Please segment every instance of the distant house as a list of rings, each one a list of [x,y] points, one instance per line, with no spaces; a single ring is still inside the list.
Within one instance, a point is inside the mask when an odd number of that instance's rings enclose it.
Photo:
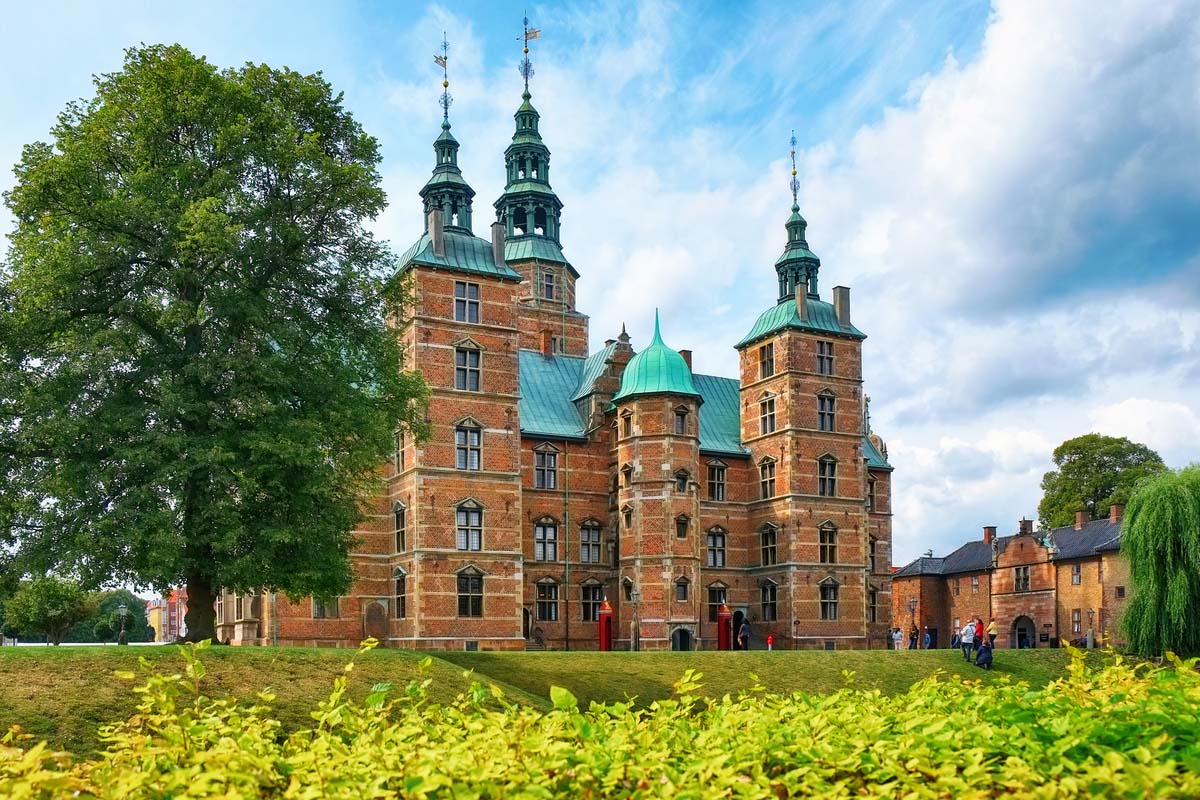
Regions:
[[[155,632],[155,642],[173,642],[186,635],[185,615],[187,604],[187,589],[174,589],[165,597],[154,598],[147,602],[146,607],[148,622]]]

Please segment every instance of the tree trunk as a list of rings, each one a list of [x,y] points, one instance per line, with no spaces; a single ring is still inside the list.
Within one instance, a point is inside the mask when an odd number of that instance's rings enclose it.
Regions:
[[[206,639],[216,641],[214,604],[216,599],[215,593],[208,578],[190,574],[187,579],[187,610],[185,616],[185,623],[187,630],[185,641],[198,642]]]

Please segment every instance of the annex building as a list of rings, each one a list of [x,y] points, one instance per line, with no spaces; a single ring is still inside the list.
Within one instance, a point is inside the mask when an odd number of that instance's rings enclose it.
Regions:
[[[860,355],[865,335],[851,323],[849,289],[820,292],[820,262],[806,241],[806,222],[793,201],[775,267],[778,289],[746,323],[737,378],[694,374],[690,351],[672,349],[656,318],[652,340],[636,344],[622,329],[593,351],[588,318],[576,305],[576,283],[586,277],[586,263],[567,260],[561,201],[551,186],[550,154],[526,85],[510,144],[496,163],[507,175],[490,223],[476,219],[473,190],[457,165],[459,146],[446,116],[434,144],[435,166],[421,193],[420,235],[398,262],[414,300],[409,317],[394,322],[410,368],[423,374],[431,389],[428,441],[397,432],[394,457],[383,467],[386,485],[360,529],[353,559],[357,579],[349,595],[328,602],[225,594],[218,602],[218,637],[231,642],[351,646],[372,635],[388,646],[433,649],[597,648],[601,604],[612,605],[617,649],[716,649],[718,608],[727,603],[735,632],[747,620],[757,648],[771,635],[777,648],[886,648],[891,619],[891,469],[883,442],[869,431]]]

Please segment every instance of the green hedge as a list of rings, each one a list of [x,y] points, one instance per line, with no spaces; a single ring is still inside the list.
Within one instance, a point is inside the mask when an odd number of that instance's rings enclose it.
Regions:
[[[553,689],[554,711],[544,712],[507,703],[498,689],[477,685],[448,706],[427,703],[424,684],[414,681],[398,692],[381,684],[362,705],[345,700],[345,677],[338,677],[331,696],[313,712],[313,729],[285,736],[271,716],[269,692],[251,706],[202,696],[204,667],[195,651],[186,650],[184,675],[159,675],[146,663],[139,714],[102,732],[109,749],[98,760],[77,762],[11,732],[0,742],[0,797],[204,798],[211,797],[573,797],[934,797],[1200,796],[1200,680],[1194,660],[1157,667],[1118,659],[1094,670],[1076,656],[1066,676],[1041,690],[1010,682],[984,684],[963,676],[940,676],[920,682],[906,693],[891,697],[849,686],[830,695],[775,695],[759,690],[712,701],[694,694],[701,676],[690,673],[679,683],[677,697],[640,711],[625,703],[597,704],[582,712],[567,690]]]

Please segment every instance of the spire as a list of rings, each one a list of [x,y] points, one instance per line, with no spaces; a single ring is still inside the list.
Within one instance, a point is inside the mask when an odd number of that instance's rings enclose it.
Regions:
[[[659,309],[656,307],[655,314],[655,326],[651,344],[653,345],[666,346],[661,337],[660,326]]]
[[[778,303],[782,304],[795,298],[797,286],[806,287],[805,296],[818,298],[817,277],[820,261],[810,250],[806,238],[807,222],[800,213],[798,202],[798,174],[796,164],[796,140],[794,128],[789,142],[791,166],[789,185],[793,199],[791,214],[786,223],[787,241],[784,252],[777,260],[775,267],[779,281],[779,294]]]
[[[458,228],[471,233],[471,208],[474,191],[463,178],[457,163],[459,144],[452,134],[447,112],[453,100],[448,90],[448,42],[444,31],[441,53],[434,55],[434,61],[443,71],[442,91],[439,101],[443,114],[441,133],[434,141],[436,160],[433,174],[420,192],[427,231],[429,212],[436,208],[441,209],[446,228]]]
[[[523,19],[524,34],[523,39],[523,58],[520,64],[520,72],[524,80],[524,91],[523,96],[527,102],[530,96],[529,89],[529,80],[534,73],[533,67],[528,55],[529,53],[529,48],[528,44],[530,40],[540,38],[540,29],[529,27],[529,21],[527,15]]]
[[[613,399],[614,403],[645,395],[668,394],[690,396],[702,403],[703,399],[695,387],[691,370],[683,356],[665,344],[662,338],[658,308],[656,309],[654,334],[649,345],[631,358],[622,374],[621,388]]]

